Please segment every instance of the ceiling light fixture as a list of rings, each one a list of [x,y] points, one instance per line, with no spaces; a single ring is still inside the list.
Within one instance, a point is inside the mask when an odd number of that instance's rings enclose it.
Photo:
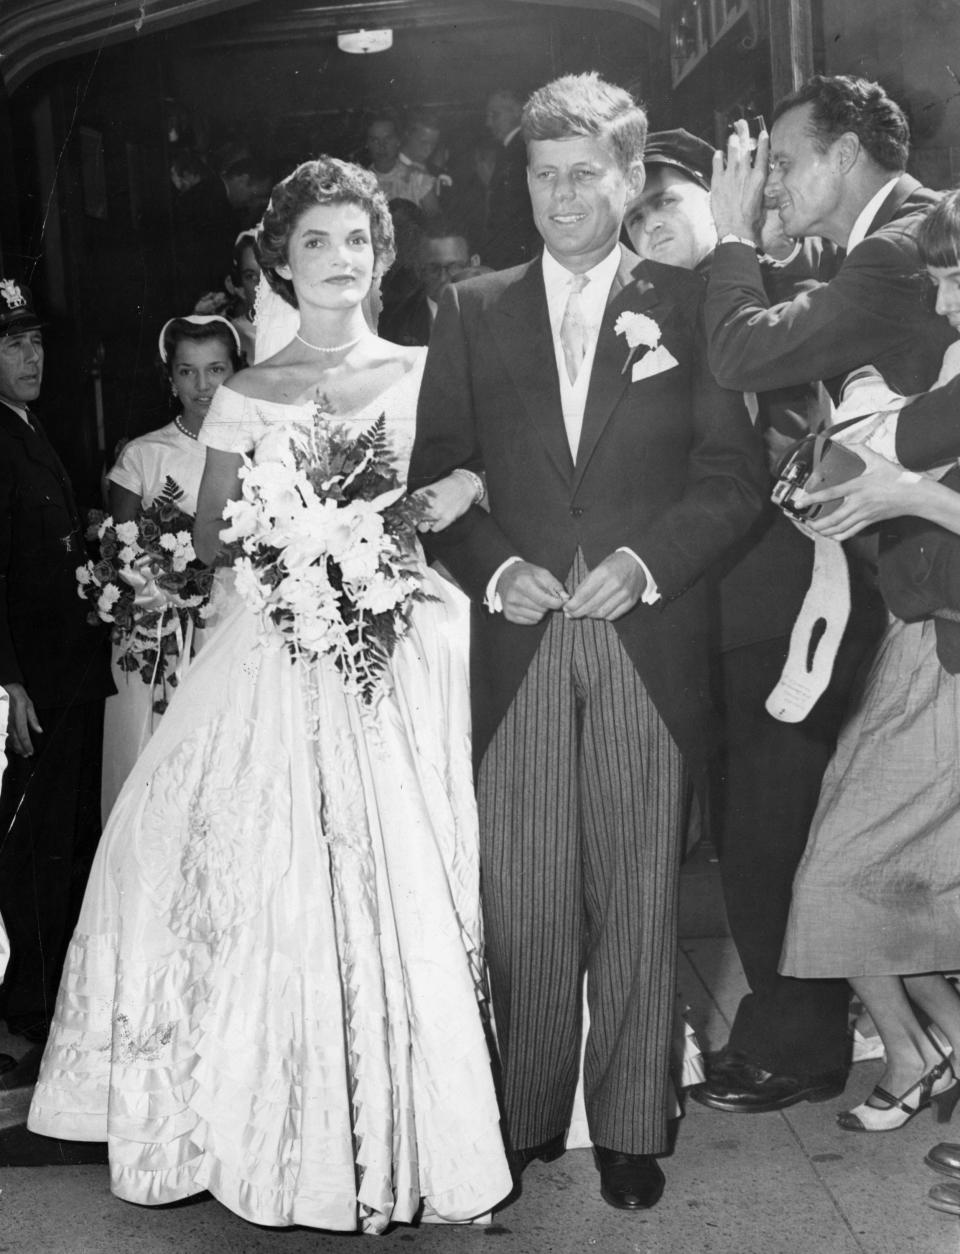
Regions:
[[[393,42],[393,31],[388,29],[364,30],[341,32],[337,34],[337,44],[341,51],[354,54],[367,54],[385,51],[391,47]]]

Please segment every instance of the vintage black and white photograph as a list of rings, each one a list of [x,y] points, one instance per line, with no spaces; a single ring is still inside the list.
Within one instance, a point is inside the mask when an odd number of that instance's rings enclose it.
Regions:
[[[0,0],[0,1049],[0,1249],[39,1254],[345,1254],[367,1239],[424,1253],[631,1254],[960,1254],[960,78],[960,0]]]

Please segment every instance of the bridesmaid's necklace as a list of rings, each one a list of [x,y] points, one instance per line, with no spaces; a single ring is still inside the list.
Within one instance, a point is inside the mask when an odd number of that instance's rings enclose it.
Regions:
[[[295,333],[295,338],[307,347],[316,352],[321,353],[333,353],[347,350],[357,344],[371,332],[365,329],[360,335],[348,342],[338,345],[327,346],[315,344],[304,338],[299,332]]]
[[[182,421],[179,414],[175,415],[173,420],[176,427],[183,435],[192,440],[196,441],[198,438],[197,434],[189,430]]]

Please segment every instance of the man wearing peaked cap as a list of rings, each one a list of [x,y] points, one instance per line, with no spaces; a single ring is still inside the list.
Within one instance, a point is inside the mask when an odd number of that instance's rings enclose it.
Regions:
[[[646,258],[688,269],[700,269],[708,262],[718,241],[709,202],[710,175],[714,150],[704,141],[682,128],[651,133],[644,151],[644,160],[647,176],[643,191],[628,207],[624,224],[635,248]]]
[[[644,152],[644,163],[647,168],[668,166],[681,170],[695,182],[708,189],[712,171],[713,147],[683,127],[650,133]]]
[[[84,604],[77,595],[76,568],[85,559],[80,518],[66,471],[31,408],[41,390],[44,362],[42,325],[27,287],[11,278],[0,278],[0,684],[8,694],[7,765],[0,791],[0,913],[9,935],[12,955],[0,991],[0,1012],[12,1032],[39,1046],[45,1037],[58,985],[60,968],[99,831],[98,799],[103,697],[112,690],[104,634],[87,624]],[[23,1068],[39,1063],[39,1048],[0,1080],[0,1086],[31,1082]]]

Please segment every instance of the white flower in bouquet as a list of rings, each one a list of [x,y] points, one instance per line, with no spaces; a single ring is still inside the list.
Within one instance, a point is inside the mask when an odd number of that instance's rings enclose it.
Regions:
[[[424,599],[416,553],[416,528],[422,516],[419,503],[408,498],[395,470],[383,417],[358,436],[318,411],[313,428],[270,432],[258,445],[256,465],[248,463],[241,469],[242,500],[228,503],[224,515],[228,525],[220,534],[227,547],[223,557],[234,565],[237,591],[259,615],[264,636],[283,641],[294,657],[312,663],[324,655],[337,666],[346,689],[371,703],[387,660],[407,627],[414,602]]]
[[[374,554],[374,570],[381,550],[384,534],[383,521],[379,513],[371,508],[368,502],[356,501],[337,512],[342,516],[343,526],[331,537],[330,556],[342,566],[354,560],[364,563],[370,558],[363,556],[372,550]]]
[[[298,446],[302,447],[303,439],[298,439],[296,433],[292,435],[289,427],[279,424],[269,428],[258,444],[258,460],[259,464],[270,463],[279,463],[292,467],[296,467],[296,458],[292,446],[295,440]]]
[[[269,590],[261,581],[256,569],[249,557],[239,557],[234,561],[233,566],[236,592],[257,612],[264,610],[269,604]]]
[[[304,500],[313,495],[313,491],[304,473],[280,462],[262,462],[249,467],[242,467],[240,472],[245,492],[258,493],[268,507],[267,514],[278,522],[289,521],[297,518],[304,508]]]
[[[122,523],[116,524],[115,530],[118,541],[125,546],[133,546],[138,542],[139,530],[136,521],[128,521]]]
[[[341,558],[339,563],[345,583],[363,588],[376,575],[382,559],[382,553],[380,547],[369,543],[359,543]]]
[[[407,594],[407,590],[401,580],[388,577],[382,572],[376,572],[364,585],[362,599],[364,609],[374,614],[390,611],[402,603]]]
[[[231,524],[220,532],[220,540],[227,544],[244,540],[259,533],[261,529],[260,509],[257,504],[244,498],[228,502],[224,510],[224,517]]]
[[[97,602],[98,611],[105,621],[112,621],[111,611],[120,597],[120,590],[116,585],[111,583],[105,586],[99,596]]]

